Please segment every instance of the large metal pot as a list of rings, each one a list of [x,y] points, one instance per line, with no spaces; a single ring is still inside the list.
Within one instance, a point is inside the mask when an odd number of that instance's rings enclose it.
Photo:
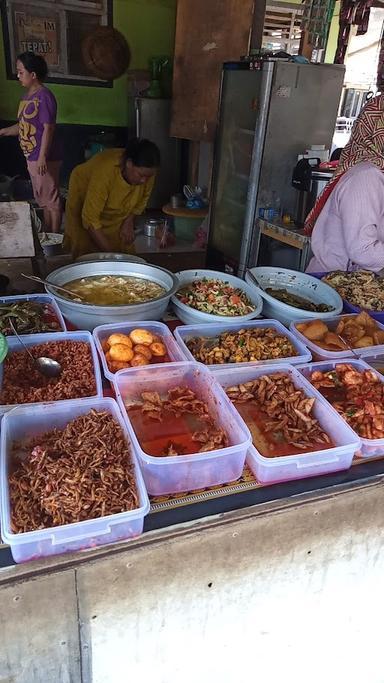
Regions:
[[[100,275],[108,275],[112,274],[139,277],[155,282],[166,289],[166,293],[158,298],[144,303],[121,306],[99,306],[74,302],[64,298],[53,288],[46,286],[47,292],[54,297],[64,317],[79,329],[92,331],[96,326],[106,323],[121,322],[129,320],[160,320],[165,312],[171,297],[179,286],[178,279],[174,274],[167,270],[159,267],[147,264],[110,261],[91,261],[84,263],[75,263],[59,268],[48,275],[46,279],[54,284],[63,285],[78,278]]]

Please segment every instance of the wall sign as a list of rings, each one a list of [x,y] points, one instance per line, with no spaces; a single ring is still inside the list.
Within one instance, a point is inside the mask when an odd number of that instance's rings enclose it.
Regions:
[[[83,40],[99,26],[113,26],[112,9],[113,0],[29,0],[28,2],[19,0],[0,0],[7,73],[9,79],[16,79],[16,56],[24,51],[32,51],[43,56],[49,66],[49,75],[48,82],[94,85],[107,87],[113,85],[108,81],[104,81],[95,77],[89,70],[83,60],[81,48]]]
[[[14,16],[14,43],[16,53],[21,53],[27,51],[32,51],[44,57],[50,67],[59,67],[59,50],[60,20],[59,15],[54,12],[47,11],[44,16],[37,15],[30,12],[20,12],[15,9]]]

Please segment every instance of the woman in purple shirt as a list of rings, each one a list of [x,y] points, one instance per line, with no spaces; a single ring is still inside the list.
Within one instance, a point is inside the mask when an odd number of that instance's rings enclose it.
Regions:
[[[37,203],[44,211],[45,230],[49,232],[59,232],[61,224],[62,212],[59,190],[59,174],[62,156],[55,132],[57,107],[56,99],[50,90],[42,84],[48,73],[47,64],[43,58],[31,52],[26,52],[18,56],[16,65],[18,79],[27,92],[20,102],[18,113],[18,123],[8,128],[0,129],[0,136],[18,136],[22,151],[26,158],[28,170],[31,178],[34,194]]]

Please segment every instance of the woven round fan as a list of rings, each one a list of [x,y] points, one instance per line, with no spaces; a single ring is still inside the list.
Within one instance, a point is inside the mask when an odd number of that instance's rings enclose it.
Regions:
[[[92,74],[103,80],[113,80],[120,77],[127,71],[130,61],[131,54],[129,46],[124,36],[117,30],[111,27],[100,26],[83,40],[82,47],[82,54],[84,62],[87,67]]]

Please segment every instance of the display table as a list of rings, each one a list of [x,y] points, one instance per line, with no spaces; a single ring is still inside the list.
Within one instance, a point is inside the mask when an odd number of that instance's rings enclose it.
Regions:
[[[47,682],[112,683],[133,679],[152,680],[154,671],[159,683],[177,683],[182,675],[184,683],[196,682],[197,668],[190,665],[191,647],[202,664],[201,681],[247,682],[256,670],[262,683],[283,680],[307,683],[309,670],[315,683],[325,680],[332,656],[332,680],[376,682],[366,670],[381,671],[380,628],[377,632],[377,648],[371,648],[375,635],[365,626],[376,610],[380,614],[384,560],[383,513],[384,458],[367,462],[356,459],[349,471],[262,487],[246,466],[241,478],[226,485],[171,496],[151,497],[151,509],[145,520],[143,536],[130,541],[14,566],[7,547],[0,548],[1,619],[3,624],[0,670],[17,683]],[[363,658],[364,671],[355,657],[340,657],[340,651],[361,646],[366,633],[370,636],[370,662]],[[180,322],[166,321],[172,330]],[[328,657],[318,657],[325,647]]]

